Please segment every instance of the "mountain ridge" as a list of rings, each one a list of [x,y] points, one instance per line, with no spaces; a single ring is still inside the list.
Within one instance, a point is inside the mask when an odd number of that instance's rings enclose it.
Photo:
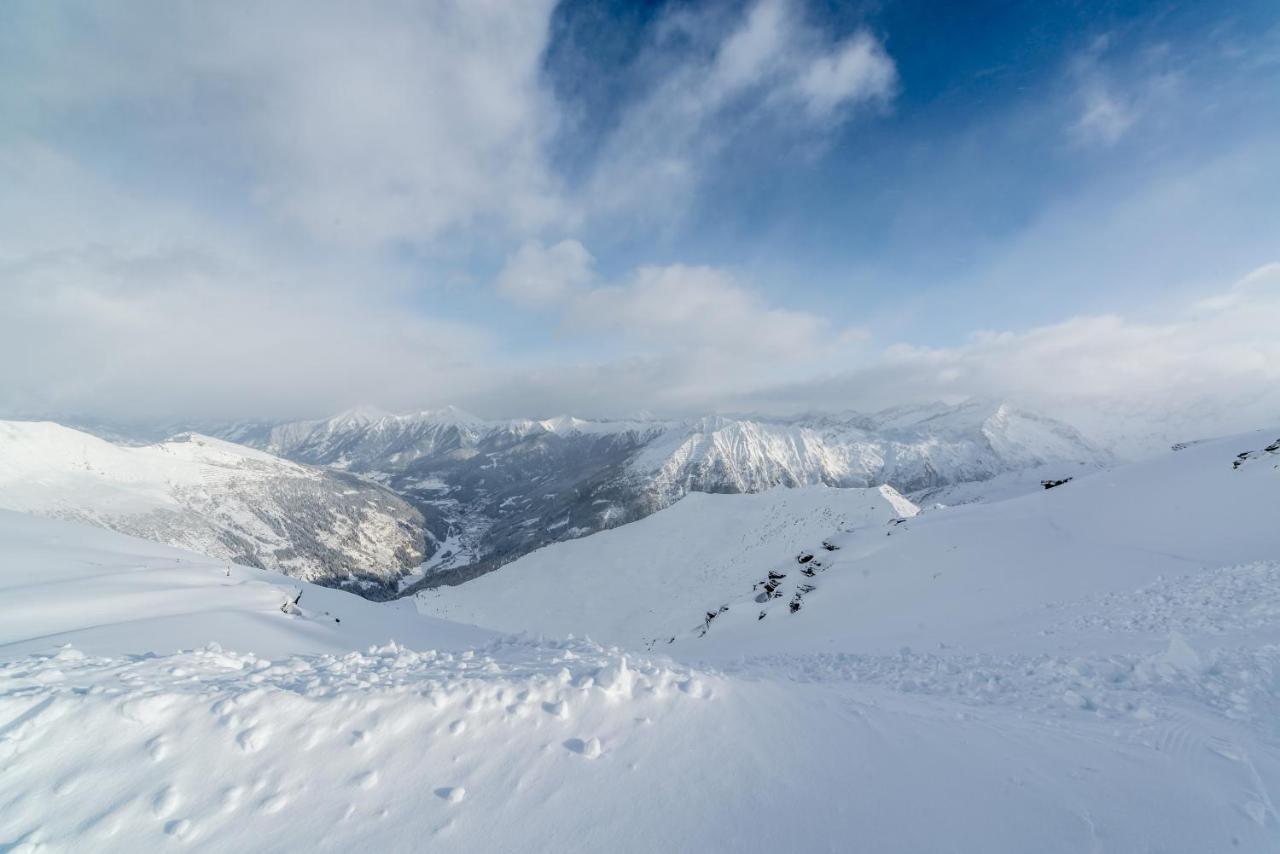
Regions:
[[[305,580],[357,589],[365,595],[376,595],[422,563],[425,540],[421,513],[388,490],[350,475],[281,459],[260,450],[193,433],[180,434],[163,443],[125,447],[52,422],[0,422],[0,508],[83,522],[259,568],[278,570]]]
[[[303,463],[334,467],[384,484],[418,508],[426,518],[428,566],[419,584],[461,583],[542,546],[634,521],[669,505],[691,492],[754,493],[777,486],[871,487],[887,484],[907,494],[989,479],[1016,470],[1045,466],[1102,467],[1115,458],[1069,425],[998,402],[975,400],[956,405],[937,403],[894,408],[871,414],[845,413],[784,417],[714,415],[682,420],[594,420],[565,416],[543,419],[484,420],[454,407],[397,415],[362,406],[330,418],[298,422],[242,424],[223,429],[221,436]]]

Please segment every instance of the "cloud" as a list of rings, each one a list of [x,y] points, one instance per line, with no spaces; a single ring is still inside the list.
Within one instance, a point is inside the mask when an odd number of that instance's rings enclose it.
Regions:
[[[371,397],[404,407],[461,393],[486,370],[495,350],[494,334],[471,323],[444,320],[406,307],[416,293],[413,280],[380,262],[313,247],[300,253],[179,203],[111,182],[72,159],[42,146],[0,146],[0,266],[0,415],[87,413],[117,417],[292,417],[326,411]]]
[[[1063,127],[1079,145],[1129,147],[1199,120],[1216,139],[1157,169],[1138,161],[1097,193],[1059,184],[1051,201],[1017,213],[1018,231],[985,245],[981,262],[948,271],[943,287],[892,288],[897,276],[836,272],[808,306],[768,293],[739,269],[610,256],[608,249],[646,241],[645,230],[611,229],[620,215],[670,227],[735,154],[765,152],[774,160],[830,139],[843,124],[891,106],[899,85],[894,59],[870,31],[834,37],[805,18],[800,0],[671,7],[651,32],[602,139],[565,178],[554,159],[566,112],[543,79],[553,0],[263,4],[142,2],[68,7],[17,0],[0,18],[0,405],[6,412],[298,417],[370,400],[396,410],[454,402],[494,415],[743,409],[864,408],[939,397],[1011,397],[1079,421],[1123,412],[1210,432],[1265,420],[1276,395],[1276,269],[1267,266],[1221,294],[1203,295],[1225,264],[1253,265],[1274,255],[1271,134],[1235,132],[1231,112],[1173,110],[1184,78],[1201,106],[1249,82],[1195,71],[1185,58],[1095,44],[1065,70],[1070,97],[1047,108],[1056,144]],[[869,311],[922,318],[906,343],[885,347],[848,322],[853,280],[883,283],[859,292]],[[445,281],[475,279],[508,254],[497,281],[453,300]],[[1005,327],[946,348],[921,345],[980,323]],[[600,262],[577,240],[546,243],[547,234],[587,234]],[[1062,314],[1092,305],[1091,313],[1044,324],[1055,298]],[[487,311],[498,296],[538,312]],[[778,268],[798,276],[805,259],[782,259]],[[975,202],[965,193],[951,221],[970,214]],[[946,211],[917,231],[936,234]],[[916,195],[938,209],[932,185]]]
[[[1136,117],[1132,107],[1121,102],[1117,96],[1101,83],[1095,82],[1080,90],[1079,96],[1081,103],[1081,115],[1071,128],[1079,141],[1110,145],[1116,143],[1135,122]]]
[[[1262,266],[1219,294],[1178,306],[1164,306],[1160,316],[1128,317],[1110,314],[1077,317],[1027,330],[977,333],[963,346],[941,348],[901,344],[890,347],[861,367],[751,395],[742,403],[786,410],[824,400],[832,407],[873,408],[908,401],[978,397],[1006,399],[1064,418],[1132,450],[1145,450],[1154,442],[1269,426],[1280,420],[1280,337],[1276,333],[1276,319],[1280,317],[1280,263]]]
[[[862,31],[842,43],[830,53],[816,57],[796,80],[796,88],[803,99],[810,117],[816,120],[830,118],[843,105],[853,102],[886,98],[894,92],[897,84],[896,68],[881,45],[869,33]]]
[[[581,326],[589,325],[605,334],[616,333],[635,341],[686,349],[713,348],[735,359],[781,358],[816,347],[831,333],[826,322],[809,313],[770,306],[759,294],[740,285],[729,273],[711,267],[679,265],[640,267],[622,283],[585,291],[573,300],[568,312],[570,323]]]
[[[479,221],[523,230],[559,218],[564,212],[556,179],[546,164],[545,150],[559,115],[540,75],[553,1],[444,0],[427,4],[396,1],[360,4],[287,1],[269,4],[149,2],[87,5],[72,13],[35,2],[8,9],[10,38],[0,60],[0,103],[16,128],[35,127],[46,137],[100,136],[154,159],[152,181],[180,146],[189,158],[177,169],[210,169],[248,184],[243,196],[261,209],[324,240],[359,246],[426,241]]]
[[[145,0],[130,5],[92,4],[71,12],[34,1],[12,4],[0,34],[0,107],[12,134],[64,142],[119,173],[141,172],[151,192],[199,192],[297,229],[316,240],[359,248],[404,244],[432,247],[445,239],[474,239],[475,228],[511,239],[578,224],[584,211],[631,209],[649,218],[668,209],[672,196],[692,192],[716,150],[761,119],[801,134],[839,122],[857,105],[886,102],[896,86],[895,67],[877,40],[863,31],[835,43],[803,20],[797,2],[760,0],[737,21],[709,12],[672,16],[696,47],[686,52],[663,50],[647,95],[624,107],[621,123],[597,157],[587,187],[567,188],[550,158],[565,112],[542,73],[555,1],[445,0],[425,4],[399,0],[367,4],[294,0],[251,7],[236,3],[173,3]]]
[[[614,281],[604,282],[592,269],[592,257],[578,241],[567,240],[550,247],[531,241],[510,257],[495,281],[497,290],[518,304],[557,310],[561,342],[583,342],[599,351],[595,367],[580,365],[556,377],[567,383],[573,375],[597,377],[607,389],[591,388],[589,406],[617,413],[617,400],[644,401],[643,408],[706,409],[728,394],[748,391],[763,384],[811,371],[827,360],[847,357],[865,343],[863,330],[840,328],[814,313],[776,306],[725,270],[707,266],[677,264],[641,266]],[[547,399],[565,399],[566,390],[542,389]]]
[[[862,30],[834,43],[805,20],[798,4],[782,0],[758,0],[730,27],[719,14],[686,12],[670,16],[662,30],[664,35],[641,63],[653,69],[647,94],[630,105],[605,143],[589,185],[585,204],[602,211],[637,211],[650,216],[665,216],[685,205],[712,166],[715,157],[740,136],[756,131],[804,138],[819,134],[851,116],[855,108],[887,105],[897,90],[898,79],[894,63],[873,35]]]
[[[747,358],[784,358],[798,352],[810,352],[835,339],[845,343],[862,337],[852,329],[836,333],[826,321],[810,313],[771,306],[762,295],[736,280],[728,271],[708,266],[678,264],[641,266],[615,282],[603,283],[593,270],[593,258],[578,240],[565,240],[548,248],[537,241],[526,242],[507,262],[494,282],[499,292],[515,302],[528,306],[556,306],[563,316],[563,330],[585,337],[607,337],[613,344],[685,352],[714,348],[736,360]]]
[[[92,413],[117,417],[299,417],[371,399],[404,409],[462,399],[469,388],[493,383],[497,333],[470,321],[445,319],[437,266],[399,261],[401,244],[443,246],[448,235],[499,240],[560,214],[561,199],[542,152],[556,119],[539,76],[551,3],[444,2],[424,5],[393,0],[358,8],[342,3],[86,5],[73,12],[44,3],[9,4],[0,16],[0,275],[0,410],[8,414]]]
[[[496,286],[503,295],[524,305],[543,305],[560,301],[574,291],[586,286],[594,277],[593,267],[594,259],[577,240],[565,240],[548,248],[536,241],[526,241],[514,255],[509,258],[497,278]]]
[[[1175,65],[1177,58],[1160,49],[1133,49],[1120,56],[1110,36],[1101,36],[1071,58],[1068,64],[1068,72],[1076,114],[1067,131],[1078,145],[1105,148],[1116,144],[1144,120],[1152,119],[1168,109],[1178,95],[1182,73]]]
[[[479,328],[405,313],[390,300],[361,298],[320,278],[299,279],[296,268],[273,272],[259,259],[250,268],[198,249],[125,255],[103,248],[42,254],[0,263],[0,278],[4,283],[4,311],[0,313],[0,397],[9,413],[84,412],[121,417],[282,417],[359,402],[366,396],[397,406],[413,406],[422,396],[461,394],[492,352],[492,336]]]

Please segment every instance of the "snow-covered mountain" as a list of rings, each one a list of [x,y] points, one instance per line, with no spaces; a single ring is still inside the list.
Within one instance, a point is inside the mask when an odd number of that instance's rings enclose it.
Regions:
[[[888,491],[780,490],[755,496],[693,495],[640,524],[678,541],[652,548],[650,573],[621,529],[548,549],[559,561],[513,563],[479,585],[525,569],[523,608],[502,602],[484,621],[507,629],[580,626],[668,619],[654,607],[688,603],[688,627],[669,645],[606,647],[585,639],[510,637],[414,614],[408,602],[374,603],[215,560],[77,524],[0,511],[0,842],[11,851],[129,851],[178,846],[204,851],[417,850],[432,842],[465,851],[952,851],[970,853],[1279,850],[1280,674],[1280,433],[1268,432],[1193,444],[1146,463],[1114,468],[1020,497],[917,513]],[[756,542],[746,540],[738,511],[764,526]],[[558,585],[583,578],[610,582],[566,592]],[[679,593],[680,603],[654,599],[655,582]],[[681,560],[686,553],[710,564],[705,574]],[[608,573],[612,560],[637,571]]]
[[[675,654],[714,659],[838,648],[890,652],[904,645],[984,644],[1028,622],[1026,647],[1041,646],[1045,603],[1080,601],[1079,614],[1059,624],[1086,632],[1104,613],[1119,621],[1110,593],[1155,583],[1146,606],[1157,607],[1176,585],[1171,580],[1192,572],[1280,559],[1280,531],[1273,519],[1280,496],[1280,441],[1267,432],[1191,444],[1151,460],[1092,473],[1012,498],[920,511],[892,490],[778,489],[756,495],[692,495],[634,525],[541,549],[473,582],[416,594],[423,612],[503,631],[555,634],[585,630],[596,640],[635,646],[642,640],[672,641]],[[1198,577],[1192,586],[1209,597],[1181,618],[1204,628],[1214,618],[1214,585],[1236,586],[1227,570]],[[763,586],[774,575],[775,589],[762,599]]]
[[[690,493],[673,505],[629,525],[546,546],[465,584],[418,592],[417,599],[422,612],[460,622],[517,631],[527,627],[552,636],[584,632],[595,641],[661,649],[669,641],[700,629],[709,611],[719,619],[718,607],[738,596],[744,578],[767,579],[768,572],[786,564],[786,558],[822,542],[838,532],[867,528],[880,533],[891,520],[914,517],[919,509],[889,486],[843,489],[815,486],[788,489],[780,486],[757,494]],[[747,607],[753,617],[760,608]]]
[[[278,570],[302,579],[334,586],[351,586],[367,595],[393,594],[398,580],[417,569],[423,560],[424,524],[420,513],[389,490],[347,474],[283,460],[266,453],[207,436],[188,434],[151,446],[122,446],[50,422],[0,422],[0,508],[81,521],[247,565]]]
[[[225,437],[299,462],[336,467],[379,480],[422,510],[431,533],[427,583],[456,582],[480,575],[536,548],[640,519],[692,492],[752,493],[778,486],[870,487],[888,483],[902,493],[919,493],[1037,467],[1073,474],[1111,462],[1111,456],[1067,425],[996,403],[902,407],[872,415],[844,414],[781,419],[709,417],[690,421],[591,421],[567,417],[544,420],[485,421],[453,408],[397,416],[362,408],[329,419],[276,425],[241,425],[221,432]]]

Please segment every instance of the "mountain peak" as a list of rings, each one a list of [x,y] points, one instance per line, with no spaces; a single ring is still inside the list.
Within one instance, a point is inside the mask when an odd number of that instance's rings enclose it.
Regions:
[[[328,421],[349,424],[355,424],[368,423],[392,416],[392,414],[372,404],[360,404],[331,417]]]
[[[455,425],[478,426],[485,425],[486,421],[473,414],[454,405],[450,404],[434,409],[425,409],[409,415],[398,416],[408,420]]]

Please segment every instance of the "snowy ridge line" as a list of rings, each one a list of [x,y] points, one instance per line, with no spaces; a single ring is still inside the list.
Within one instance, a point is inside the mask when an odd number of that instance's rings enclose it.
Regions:
[[[386,488],[353,477],[277,458],[267,453],[197,434],[182,434],[166,442],[143,446],[120,446],[54,423],[0,421],[0,508],[90,524],[243,564],[282,572],[301,579],[386,596],[395,590],[398,580],[423,561],[425,522],[420,513]]]

